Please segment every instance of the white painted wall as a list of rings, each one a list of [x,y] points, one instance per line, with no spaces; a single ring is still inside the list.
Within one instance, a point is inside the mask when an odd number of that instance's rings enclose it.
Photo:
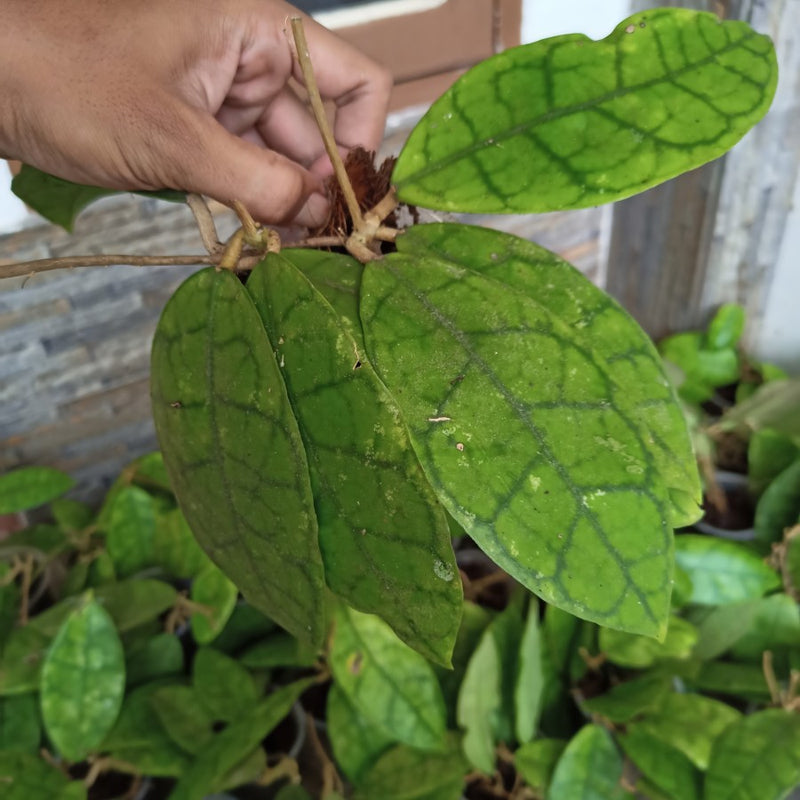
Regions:
[[[529,42],[551,36],[578,32],[583,33],[594,39],[602,38],[609,34],[618,23],[628,15],[629,0],[564,0],[523,0],[522,41]]]

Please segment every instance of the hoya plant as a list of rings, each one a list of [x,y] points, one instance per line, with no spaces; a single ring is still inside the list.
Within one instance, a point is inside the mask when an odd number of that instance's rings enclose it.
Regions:
[[[501,53],[470,70],[428,110],[401,151],[381,198],[373,185],[358,199],[321,113],[317,113],[344,199],[344,222],[309,240],[323,249],[285,247],[238,206],[242,228],[224,248],[218,246],[199,198],[192,198],[214,265],[194,274],[179,288],[162,313],[151,352],[153,415],[167,470],[184,514],[203,549],[252,604],[310,647],[322,646],[336,606],[380,616],[404,642],[436,663],[449,665],[462,611],[462,591],[450,536],[464,533],[519,583],[551,605],[609,628],[663,638],[667,631],[674,560],[673,530],[699,517],[700,484],[683,415],[652,343],[620,306],[559,257],[532,243],[494,230],[453,223],[395,226],[399,204],[452,212],[536,212],[584,207],[627,197],[723,154],[765,114],[778,78],[772,43],[745,24],[687,10],[662,9],[629,17],[601,42],[578,35],[556,37]],[[45,211],[79,206],[92,192],[25,168],[15,182],[16,192]],[[314,107],[320,106],[300,19],[293,23],[301,65]]]

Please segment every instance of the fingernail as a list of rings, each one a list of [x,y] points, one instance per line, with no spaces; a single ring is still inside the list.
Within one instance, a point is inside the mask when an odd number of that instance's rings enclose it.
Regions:
[[[316,193],[312,193],[295,218],[297,222],[310,228],[319,227],[326,221],[329,211],[329,202],[323,195]]]

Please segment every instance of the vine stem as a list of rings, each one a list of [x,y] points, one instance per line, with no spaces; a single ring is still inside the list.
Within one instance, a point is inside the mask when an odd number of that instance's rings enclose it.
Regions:
[[[291,17],[291,25],[298,59],[314,117],[323,139],[324,145],[332,164],[356,231],[363,226],[363,218],[360,207],[336,143],[335,138],[330,126],[314,74],[307,42],[301,17]]]

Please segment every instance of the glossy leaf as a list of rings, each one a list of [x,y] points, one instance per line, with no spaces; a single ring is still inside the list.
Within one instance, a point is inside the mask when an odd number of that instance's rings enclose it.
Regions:
[[[659,345],[662,356],[669,362],[680,368],[684,378],[678,383],[678,393],[688,403],[701,403],[711,398],[716,388],[738,381],[740,371],[739,353],[733,348],[715,350],[707,348],[705,344],[705,336],[699,332],[684,332],[665,338]]]
[[[107,549],[114,563],[117,575],[121,578],[126,578],[152,564],[155,533],[155,512],[151,496],[142,489],[135,486],[126,486],[115,497],[109,513],[109,520],[106,532]]]
[[[445,507],[477,543],[501,567],[544,600],[581,617],[623,629],[654,635],[663,631],[669,605],[672,545],[666,489],[661,483],[649,447],[625,409],[616,406],[603,359],[586,349],[574,329],[536,302],[492,278],[435,258],[397,253],[366,265],[361,310],[369,351],[380,374],[400,404],[416,451],[428,478]]]
[[[575,338],[602,363],[609,376],[615,403],[624,408],[640,428],[654,459],[660,479],[669,489],[673,501],[671,519],[674,528],[694,523],[701,515],[699,507],[702,491],[684,416],[665,373],[662,360],[652,342],[635,321],[615,300],[597,287],[570,264],[551,252],[529,241],[497,231],[457,224],[442,223],[413,226],[397,241],[400,252],[432,255],[457,267],[467,267],[502,283],[541,305],[571,327]]]
[[[686,756],[679,750],[667,745],[642,730],[638,729],[617,736],[618,740],[626,754],[649,782],[657,787],[671,800],[698,800],[701,796],[701,787],[700,774]]]
[[[637,668],[646,668],[663,659],[685,659],[689,658],[697,640],[697,632],[694,626],[680,617],[672,616],[663,643],[647,637],[604,628],[600,629],[599,640],[600,649],[612,661],[622,666]]]
[[[675,551],[676,562],[689,576],[692,586],[689,602],[697,604],[716,605],[739,602],[757,598],[780,586],[780,580],[776,572],[748,549],[734,542],[713,537],[690,534],[684,534],[676,538]]]
[[[74,486],[74,480],[63,472],[48,467],[32,466],[12,470],[0,476],[0,514],[9,514],[38,507],[63,494]]]
[[[603,40],[595,42],[580,34],[554,37],[498,54],[468,71],[431,108],[411,134],[396,164],[392,179],[403,202],[449,211],[522,213],[586,207],[616,200],[644,190],[724,154],[767,112],[777,83],[777,64],[771,41],[740,22],[720,22],[716,15],[677,9],[658,9],[630,16]]]
[[[547,791],[557,763],[564,751],[567,744],[564,740],[549,738],[543,738],[524,744],[514,753],[514,765],[516,769],[528,785],[543,794]]]
[[[761,494],[778,475],[800,457],[800,447],[788,436],[768,428],[756,431],[750,436],[747,454],[748,478],[751,491],[757,495]]]
[[[539,628],[539,613],[538,604],[534,600],[530,605],[525,623],[525,627],[519,647],[519,666],[514,695],[514,706],[515,732],[517,741],[523,743],[532,740],[537,730],[544,684],[544,677],[542,665],[541,640]]]
[[[215,787],[235,767],[251,754],[265,736],[272,731],[287,714],[300,695],[313,683],[314,679],[306,679],[280,688],[256,705],[248,715],[229,725],[214,737],[200,750],[192,763],[182,776],[169,796],[169,800],[202,800],[208,793],[210,787]]]
[[[258,696],[255,685],[248,671],[234,659],[210,647],[200,647],[196,654],[193,665],[193,684],[200,702],[215,720],[232,721],[247,714],[251,708],[257,704]]]
[[[741,718],[724,731],[714,744],[705,784],[704,800],[747,800],[756,796],[761,800],[781,800],[800,783],[800,716],[778,709],[770,709]]]
[[[195,755],[212,740],[214,733],[214,718],[202,703],[198,692],[192,687],[180,685],[159,687],[152,693],[150,703],[163,729],[174,743],[188,754]]]
[[[318,654],[314,649],[304,645],[296,639],[285,633],[276,633],[244,649],[238,659],[239,663],[250,669],[271,669],[277,667],[312,667],[318,660]]]
[[[343,325],[339,315],[296,268],[280,255],[269,255],[251,274],[247,284],[278,357],[308,456],[326,580],[331,589],[354,608],[381,616],[404,641],[434,661],[448,664],[460,618],[462,595],[446,519],[418,464],[394,400],[376,376],[360,342]]]
[[[758,603],[767,598],[759,598],[759,600],[715,606],[694,607],[686,613],[686,618],[697,627],[697,641],[692,652],[693,657],[702,660],[710,660],[718,657],[729,650],[746,632],[750,628],[757,616],[758,610]]]
[[[193,636],[199,644],[207,644],[214,640],[232,614],[238,598],[238,588],[224,573],[210,562],[193,580],[190,592],[192,601],[202,606],[206,612],[193,612],[190,618]]]
[[[72,781],[56,766],[48,763],[38,755],[24,753],[0,752],[0,783],[4,800],[86,800],[87,790],[82,781]]]
[[[761,496],[757,505],[754,524],[757,540],[766,551],[772,543],[780,541],[786,528],[795,525],[800,518],[800,458],[777,476]]]
[[[116,723],[102,744],[100,749],[121,763],[129,765],[141,773],[154,777],[177,777],[188,767],[190,760],[186,753],[174,743],[161,726],[153,701],[153,695],[163,687],[159,681],[138,688],[126,696]]]
[[[128,653],[126,661],[126,680],[129,687],[138,685],[149,681],[182,673],[184,666],[184,654],[181,642],[177,636],[167,633],[162,633],[148,639],[142,646]]]
[[[658,708],[671,688],[671,677],[659,674],[645,674],[640,677],[625,681],[611,688],[603,694],[582,702],[582,709],[592,715],[598,715],[614,723],[626,723],[636,717]]]
[[[713,745],[718,736],[730,725],[738,720],[741,715],[736,709],[720,701],[697,694],[682,694],[671,692],[660,699],[658,709],[628,726],[628,730],[641,731],[680,751],[700,770],[705,770],[708,766]]]
[[[716,350],[728,348],[737,346],[744,330],[746,318],[744,308],[737,304],[724,304],[717,310],[709,324],[706,335],[707,346]]]
[[[41,737],[41,727],[37,699],[34,694],[24,694],[19,696],[0,698],[0,752],[25,752],[38,753]]]
[[[194,274],[176,291],[164,310],[155,335],[152,356],[153,414],[167,469],[183,511],[200,544],[254,605],[298,637],[318,646],[324,634],[324,579],[306,457],[273,351],[256,310],[246,290],[231,272],[208,269]]]
[[[330,665],[336,683],[361,715],[398,741],[424,749],[436,749],[442,746],[445,728],[445,710],[441,691],[431,666],[423,657],[400,641],[388,626],[375,616],[363,614],[339,604],[336,610],[336,624],[330,655]]]
[[[623,760],[608,732],[603,728],[596,725],[585,725],[570,741],[558,762],[553,773],[547,797],[551,800],[617,800],[630,796],[621,788],[620,781],[622,776]]]
[[[446,748],[442,752],[430,753],[423,752],[404,745],[396,745],[382,754],[364,776],[356,794],[357,800],[374,800],[378,798],[385,800],[457,800],[461,797],[464,778],[469,769],[460,749],[458,737],[452,734],[447,737]]]
[[[157,514],[155,522],[156,527],[153,554],[154,559],[171,577],[187,580],[196,576],[210,564],[209,558],[198,544],[182,512],[177,508]]]
[[[62,755],[70,761],[79,761],[98,747],[113,726],[121,706],[125,683],[124,654],[114,623],[108,613],[94,600],[88,600],[69,616],[55,638],[48,652],[42,668],[41,685],[41,704],[42,716],[48,736]]]
[[[12,181],[12,192],[47,220],[61,226],[68,231],[72,231],[75,219],[82,210],[92,202],[102,197],[122,193],[116,190],[78,184],[49,174],[28,165],[24,165]],[[168,190],[156,192],[136,192],[139,194],[176,202],[184,201],[184,193]]]
[[[327,732],[337,764],[354,784],[359,785],[363,776],[371,767],[380,755],[396,740],[380,728],[367,720],[355,707],[343,692],[334,684],[328,694],[326,713]]]
[[[752,620],[742,636],[737,639],[732,649],[732,657],[736,660],[752,660],[760,663],[765,650],[775,651],[783,647],[797,646],[800,642],[800,608],[795,598],[787,594],[779,593],[754,601],[755,611]]]

